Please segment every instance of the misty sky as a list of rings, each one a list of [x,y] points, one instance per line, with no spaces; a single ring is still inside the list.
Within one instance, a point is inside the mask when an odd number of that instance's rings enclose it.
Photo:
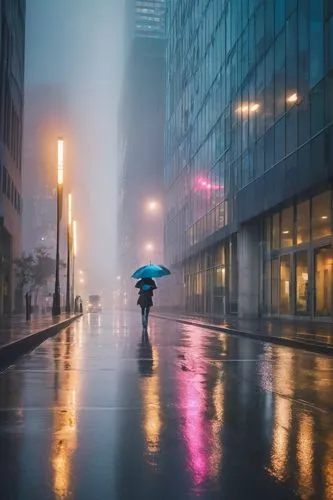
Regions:
[[[67,168],[75,168],[75,175],[80,177],[80,193],[74,192],[74,196],[80,196],[81,205],[85,206],[89,213],[84,215],[85,224],[84,231],[91,231],[90,244],[85,245],[82,265],[92,271],[98,283],[99,276],[105,276],[104,270],[111,278],[115,252],[116,203],[117,135],[117,118],[119,94],[122,76],[123,56],[123,0],[27,0],[26,69],[26,88],[46,83],[65,86],[68,97],[68,115],[75,130],[76,163]]]

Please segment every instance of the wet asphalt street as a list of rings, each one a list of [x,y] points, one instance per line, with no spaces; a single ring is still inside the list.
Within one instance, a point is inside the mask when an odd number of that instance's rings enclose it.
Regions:
[[[184,325],[152,318],[149,342],[141,341],[140,314],[116,312],[84,317],[66,331],[51,339],[0,376],[0,500],[66,500],[178,500],[199,498],[216,500],[265,499],[333,499],[333,359]]]

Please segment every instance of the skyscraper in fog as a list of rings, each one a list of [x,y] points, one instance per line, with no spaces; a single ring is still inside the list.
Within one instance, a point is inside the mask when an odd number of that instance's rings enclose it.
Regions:
[[[0,52],[0,162],[1,175],[0,179],[1,183],[0,200],[0,315],[11,312],[14,307],[15,285],[13,263],[14,259],[19,257],[21,253],[21,218],[22,208],[21,185],[21,161],[23,121],[24,83],[25,37],[25,0],[12,0],[0,2],[0,35],[1,39]]]
[[[135,5],[135,34],[137,37],[164,38],[165,30],[165,0],[136,0]]]
[[[165,175],[167,186],[166,260],[182,277],[176,302],[191,311],[212,314],[237,313],[241,316],[297,316],[333,319],[333,279],[332,212],[333,190],[333,2],[321,0],[250,0],[205,0],[199,1],[169,0],[167,17],[167,52],[166,158]]]
[[[164,68],[164,40],[165,2],[148,0],[128,0],[126,14],[126,31],[125,50],[126,58],[121,103],[119,111],[119,140],[120,162],[119,193],[118,208],[119,264],[124,281],[138,265],[151,261],[160,261],[163,257],[163,169],[164,147],[164,103],[165,99]]]

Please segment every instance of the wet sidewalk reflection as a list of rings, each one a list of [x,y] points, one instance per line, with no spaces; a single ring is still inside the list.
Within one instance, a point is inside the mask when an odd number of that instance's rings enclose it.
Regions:
[[[333,360],[309,353],[233,337],[201,328],[152,319],[148,334],[141,332],[140,318],[130,313],[108,314],[87,316],[58,336],[49,340],[0,377],[0,472],[1,498],[10,500],[110,498],[120,500],[201,498],[206,499],[333,499]]]

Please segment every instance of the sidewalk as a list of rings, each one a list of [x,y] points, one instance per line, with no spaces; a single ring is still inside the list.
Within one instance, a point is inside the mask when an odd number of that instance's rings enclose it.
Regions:
[[[152,314],[157,317],[177,321],[183,323],[207,328],[232,334],[240,335],[258,340],[280,344],[312,351],[325,354],[333,355],[333,326],[331,323],[297,320],[253,319],[239,319],[235,317],[220,318],[201,315],[180,315],[161,312],[157,312]]]
[[[40,316],[27,321],[21,316],[14,316],[10,318],[3,318],[0,322],[0,371],[6,368],[20,356],[27,353],[32,350],[49,337],[54,335],[64,328],[67,328],[73,321],[83,315],[79,314],[64,314],[56,318],[49,316]]]
[[[36,332],[46,329],[65,320],[71,316],[63,313],[60,317],[54,318],[50,315],[32,317],[31,321],[26,321],[25,317],[20,315],[0,319],[0,348],[7,344],[18,340]]]

